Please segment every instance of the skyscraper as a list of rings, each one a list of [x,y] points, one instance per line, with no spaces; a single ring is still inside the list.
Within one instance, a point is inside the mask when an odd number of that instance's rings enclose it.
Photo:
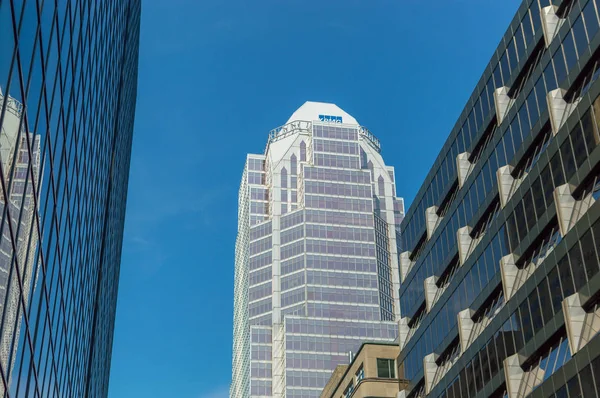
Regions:
[[[133,0],[94,2],[43,2],[7,0],[0,2],[0,394],[13,397],[46,396],[102,397],[107,395],[117,290],[136,94],[140,11],[140,2]]]
[[[401,290],[400,353],[398,360],[411,387],[407,397],[597,397],[600,390],[600,314],[598,297],[600,292],[600,181],[600,25],[598,0],[524,0],[518,10],[401,225],[404,251],[400,255]]]
[[[293,114],[285,125],[270,132],[264,154],[247,156],[239,193],[238,228],[235,260],[233,370],[230,394],[234,398],[263,397],[311,398],[319,396],[337,364],[349,363],[349,353],[358,349],[364,340],[393,341],[397,335],[399,274],[398,261],[399,224],[403,216],[403,200],[396,197],[394,169],[383,162],[379,141],[352,117],[334,104],[307,102]]]

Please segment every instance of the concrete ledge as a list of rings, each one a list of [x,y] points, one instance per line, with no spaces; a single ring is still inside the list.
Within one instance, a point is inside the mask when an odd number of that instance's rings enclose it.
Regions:
[[[579,200],[575,199],[572,195],[575,188],[572,184],[565,184],[556,188],[553,193],[557,216],[561,234],[563,238],[595,202],[595,200],[590,192],[585,198]]]
[[[467,152],[462,153],[457,155],[456,159],[456,163],[459,189],[463,187],[464,183],[468,177],[473,164],[468,160],[471,154]]]
[[[408,325],[410,318],[406,317],[402,317],[398,322],[399,328],[399,345],[401,350],[405,345],[407,341],[408,335],[410,332],[410,328]]]
[[[583,301],[580,294],[576,293],[562,300],[562,306],[569,346],[572,355],[574,355],[590,342],[590,341],[600,330],[600,307],[594,311],[588,312],[582,307]]]
[[[504,208],[514,193],[521,184],[527,176],[526,172],[521,178],[515,179],[512,175],[514,168],[510,165],[506,165],[499,168],[496,172],[497,184],[498,182],[499,197],[501,208]]]
[[[519,269],[516,265],[518,258],[516,255],[511,253],[505,256],[500,259],[500,267],[502,282],[503,290],[505,298],[505,301],[508,301],[516,292],[522,283],[519,279]]]
[[[543,380],[545,372],[537,366],[529,372],[526,372],[522,369],[521,364],[523,362],[524,358],[518,354],[514,354],[503,361],[503,366],[505,375],[507,392],[509,398],[525,397],[532,391],[534,387],[540,384]]]
[[[427,233],[427,239],[429,240],[433,234],[442,217],[439,217],[437,213],[438,207],[436,206],[431,206],[425,210],[426,227]]]
[[[554,6],[550,5],[552,6],[547,6],[541,9],[541,18],[545,44],[548,49],[552,41],[565,21],[565,20],[558,17],[556,13],[558,6]]]
[[[459,341],[461,348],[461,353],[464,353],[469,346],[471,341],[471,335],[474,329],[475,323],[472,319],[473,314],[474,316],[474,311],[470,309],[466,309],[457,313],[457,318],[459,337]]]
[[[411,252],[407,251],[400,253],[400,274],[401,282],[404,282],[409,271],[411,269],[415,262],[410,260],[410,258]]]
[[[503,86],[505,87],[500,87],[495,90],[493,95],[496,114],[497,116],[497,124],[500,125],[514,101],[508,96],[509,87]]]
[[[435,303],[435,299],[438,291],[439,290],[436,284],[438,277],[436,276],[430,276],[424,280],[424,288],[426,308],[428,314]]]
[[[546,97],[549,113],[549,117],[551,124],[553,135],[556,135],[568,117],[576,107],[580,100],[579,98],[574,103],[567,103],[564,99],[564,95],[566,94],[566,90],[559,88],[547,93]]]
[[[471,231],[471,226],[465,226],[457,230],[457,240],[459,257],[459,261],[461,266],[464,264],[470,253],[473,240],[470,235]]]
[[[432,353],[427,355],[423,358],[424,380],[425,386],[425,390],[426,394],[430,393],[434,385],[434,381],[435,375],[438,369],[438,365],[435,363],[438,358],[438,354]]]

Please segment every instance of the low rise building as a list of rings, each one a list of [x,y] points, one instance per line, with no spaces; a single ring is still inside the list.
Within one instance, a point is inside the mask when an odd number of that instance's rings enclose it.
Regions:
[[[348,365],[341,365],[336,368],[321,394],[320,398],[365,398],[370,397],[395,398],[399,391],[406,388],[406,382],[398,371],[396,361],[399,351],[399,345],[394,343],[364,342]]]

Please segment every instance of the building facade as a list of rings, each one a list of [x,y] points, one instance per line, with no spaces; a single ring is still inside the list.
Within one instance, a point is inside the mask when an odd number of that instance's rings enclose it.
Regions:
[[[350,363],[346,365],[338,365],[321,394],[320,398],[368,398],[372,397],[383,398],[396,398],[398,393],[406,388],[406,381],[397,372],[396,359],[399,353],[399,346],[395,343],[363,343]]]
[[[409,383],[408,397],[568,397],[597,397],[600,390],[600,313],[597,299],[600,288],[600,203],[600,134],[600,67],[599,0],[524,0],[402,223],[403,251],[400,256],[401,289],[400,352],[398,360]]]
[[[394,168],[386,166],[381,156],[379,141],[351,116],[333,104],[307,102],[292,115],[286,124],[270,133],[264,155],[248,155],[239,192],[238,233],[236,244],[233,353],[231,398],[272,397],[303,398],[318,397],[336,366],[348,362],[348,351],[356,351],[364,340],[393,341],[397,335],[397,320],[399,315],[398,226],[403,216],[403,200],[396,197]]]
[[[40,2],[7,0],[0,2],[0,173],[0,394],[13,397],[50,396],[107,397],[126,197],[136,95],[140,13],[140,2],[132,0],[95,2]]]

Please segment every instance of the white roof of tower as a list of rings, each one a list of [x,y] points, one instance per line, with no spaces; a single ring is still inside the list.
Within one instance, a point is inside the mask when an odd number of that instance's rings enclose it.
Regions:
[[[317,102],[307,101],[291,115],[286,124],[291,122],[300,120],[309,121],[319,121],[321,115],[337,117],[341,117],[344,124],[359,124],[355,118],[334,104],[330,103]]]

